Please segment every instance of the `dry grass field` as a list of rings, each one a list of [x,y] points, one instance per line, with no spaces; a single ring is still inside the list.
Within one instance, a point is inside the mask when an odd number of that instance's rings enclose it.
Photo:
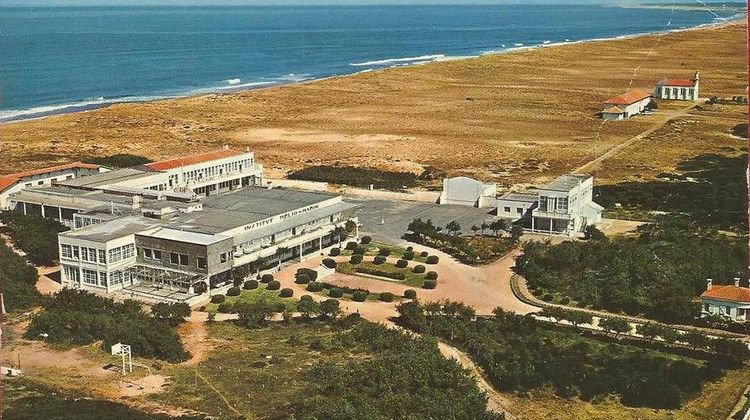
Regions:
[[[288,86],[137,104],[121,104],[93,111],[8,124],[1,127],[0,148],[4,163],[0,173],[8,173],[74,159],[118,153],[134,153],[157,159],[214,148],[226,143],[239,147],[249,146],[274,176],[312,164],[362,165],[419,171],[422,165],[431,165],[452,174],[468,174],[504,185],[542,182],[558,174],[574,169],[613,147],[657,125],[687,103],[662,103],[654,116],[603,124],[595,115],[601,101],[626,90],[629,86],[650,88],[660,76],[690,77],[696,68],[702,71],[702,96],[746,95],[746,24],[734,23],[723,26],[623,39],[574,44],[409,67],[391,69]],[[733,153],[744,144],[727,132],[746,117],[746,107],[726,105],[689,112],[608,158],[605,163],[588,169],[599,177],[599,182],[613,182],[627,178],[649,178],[685,158],[706,152]]]

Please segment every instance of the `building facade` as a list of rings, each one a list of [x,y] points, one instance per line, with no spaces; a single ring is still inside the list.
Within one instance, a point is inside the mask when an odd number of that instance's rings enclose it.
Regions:
[[[652,93],[648,91],[640,89],[632,89],[625,93],[609,99],[603,102],[600,113],[600,117],[607,121],[613,121],[625,119],[644,112],[648,107],[652,99]]]
[[[107,169],[98,165],[75,162],[36,170],[32,170],[4,176],[0,176],[0,210],[8,210],[12,208],[9,199],[10,195],[25,189],[42,186],[48,186],[60,182],[62,182],[107,171]]]
[[[700,295],[701,303],[701,317],[712,315],[720,316],[723,318],[737,322],[745,322],[749,319],[748,315],[750,312],[750,288],[742,287],[739,285],[740,279],[735,277],[733,285],[713,285],[712,279],[707,279],[707,290]]]
[[[466,177],[456,177],[454,178],[447,178],[443,180],[443,190],[439,198],[439,204],[450,204],[470,206],[479,208],[494,207],[496,204],[496,184],[487,184],[477,180]]]
[[[678,78],[663,78],[657,82],[654,91],[654,96],[659,99],[674,100],[694,101],[699,98],[700,78],[699,71],[696,71],[692,79]]]

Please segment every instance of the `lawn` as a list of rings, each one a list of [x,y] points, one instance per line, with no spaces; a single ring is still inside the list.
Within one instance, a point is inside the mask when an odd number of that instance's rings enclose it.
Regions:
[[[298,299],[292,298],[280,298],[278,290],[273,291],[265,289],[266,285],[260,282],[258,289],[248,290],[242,290],[240,296],[226,296],[225,303],[232,305],[236,303],[255,303],[261,300],[265,300],[279,306],[284,305],[289,312],[294,312],[296,308],[296,303]],[[210,312],[214,312],[218,310],[218,304],[210,303],[206,305],[206,311]]]
[[[390,263],[376,264],[371,261],[364,261],[359,264],[353,264],[345,262],[341,262],[337,264],[336,271],[340,273],[357,276],[363,274],[356,271],[358,268],[371,269],[389,273],[402,273],[406,276],[404,280],[393,279],[377,276],[378,279],[382,279],[384,281],[388,281],[415,287],[421,287],[425,280],[425,274],[416,274],[412,272],[413,267],[399,268]]]
[[[365,248],[365,256],[376,256],[380,250],[386,249],[390,252],[389,257],[394,257],[401,258],[406,251],[413,251],[412,247],[406,248],[396,245],[373,241],[367,244],[358,244]],[[422,256],[420,252],[414,252],[414,257],[412,261],[423,263],[425,263],[427,256]],[[341,256],[349,256],[353,255],[353,251],[345,248],[347,241],[343,242],[342,241]]]

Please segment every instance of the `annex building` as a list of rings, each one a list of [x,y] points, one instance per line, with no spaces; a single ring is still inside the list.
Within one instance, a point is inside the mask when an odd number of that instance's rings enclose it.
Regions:
[[[611,98],[602,103],[600,114],[601,118],[606,121],[613,121],[622,120],[644,112],[652,101],[652,92],[641,89],[631,89],[625,93]]]
[[[745,322],[749,320],[750,308],[750,288],[740,286],[740,279],[735,277],[733,285],[713,285],[712,279],[707,279],[707,289],[700,295],[701,303],[701,316],[704,317],[713,315],[737,322]]]
[[[252,152],[225,149],[146,165],[142,167],[120,169],[78,177],[49,185],[32,186],[8,195],[13,211],[56,219],[74,229],[58,234],[63,286],[153,301],[192,302],[210,290],[230,286],[236,269],[251,276],[276,267],[282,262],[319,252],[337,243],[337,233],[351,221],[356,227],[356,219],[351,216],[354,205],[343,201],[340,196],[324,193],[262,187],[262,166],[256,164]]]
[[[660,99],[694,101],[699,98],[700,78],[699,71],[696,71],[693,78],[663,78],[657,82],[654,91],[654,96]]]

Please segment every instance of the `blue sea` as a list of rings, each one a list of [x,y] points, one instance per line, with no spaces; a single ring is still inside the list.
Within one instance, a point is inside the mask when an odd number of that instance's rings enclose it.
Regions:
[[[680,29],[715,23],[716,17],[704,11],[587,6],[537,5],[465,6],[356,6],[254,7],[134,7],[0,8],[0,122],[97,107],[116,102],[136,101],[276,85],[318,78],[434,61],[559,43]]]

